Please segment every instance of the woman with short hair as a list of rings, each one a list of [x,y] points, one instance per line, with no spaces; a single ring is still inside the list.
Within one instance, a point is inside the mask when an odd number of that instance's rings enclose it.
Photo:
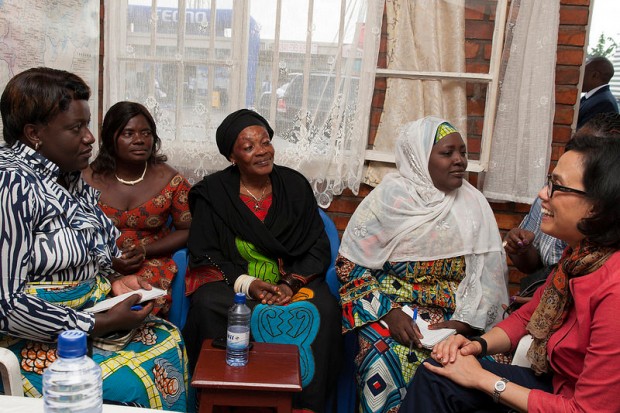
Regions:
[[[188,372],[184,346],[179,332],[173,325],[150,315],[154,305],[148,302],[138,307],[139,295],[134,294],[104,312],[92,314],[86,310],[110,294],[151,288],[146,281],[131,275],[117,279],[113,261],[121,254],[115,243],[118,231],[97,206],[98,193],[81,179],[81,173],[88,165],[95,139],[89,129],[91,115],[88,103],[90,89],[81,78],[69,72],[42,67],[24,71],[9,80],[0,100],[5,146],[0,147],[0,301],[0,346],[10,349],[17,357],[20,363],[25,396],[42,397],[42,373],[57,358],[56,343],[59,333],[68,330],[79,330],[88,334],[93,344],[92,357],[103,369],[103,401],[179,411],[193,410],[194,405],[188,399]]]

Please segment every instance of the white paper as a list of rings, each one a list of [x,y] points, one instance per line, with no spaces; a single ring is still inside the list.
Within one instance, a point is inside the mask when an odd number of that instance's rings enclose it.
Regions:
[[[423,337],[420,341],[423,346],[428,349],[432,349],[434,345],[442,341],[451,335],[456,333],[455,329],[446,328],[435,330],[428,329],[429,323],[420,317],[416,317],[416,323]],[[412,308],[406,305],[401,308],[403,312],[413,318],[413,312]],[[388,328],[387,324],[382,320],[380,320],[381,324]]]
[[[425,320],[419,317],[418,316],[416,323],[423,337],[420,341],[425,348],[432,349],[434,345],[442,341],[451,335],[456,333],[455,329],[446,328],[435,330],[428,330],[429,323]]]
[[[140,303],[152,300],[159,297],[166,295],[166,291],[155,287],[150,290],[140,289],[119,295],[102,301],[96,304],[92,307],[83,310],[86,312],[96,313],[108,310],[115,305],[123,301],[132,295],[137,293],[141,295]]]

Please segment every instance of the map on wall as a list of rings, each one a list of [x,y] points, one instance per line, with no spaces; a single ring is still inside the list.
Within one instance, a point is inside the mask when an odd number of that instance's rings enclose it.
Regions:
[[[92,95],[89,103],[94,124],[96,124],[97,106],[99,46],[99,22],[100,0],[0,0],[0,90],[4,90],[5,85],[11,77],[29,68],[43,66],[70,71],[80,76],[90,86]]]

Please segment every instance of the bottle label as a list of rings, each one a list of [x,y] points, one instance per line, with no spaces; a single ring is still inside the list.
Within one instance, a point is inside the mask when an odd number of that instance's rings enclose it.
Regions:
[[[249,331],[243,332],[234,332],[229,329],[227,332],[227,346],[234,349],[241,350],[246,349],[249,345],[250,335]]]

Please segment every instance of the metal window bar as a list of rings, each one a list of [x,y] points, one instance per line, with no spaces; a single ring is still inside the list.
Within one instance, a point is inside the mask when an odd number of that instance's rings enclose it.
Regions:
[[[488,74],[448,72],[401,71],[399,70],[377,69],[375,76],[411,79],[446,80],[455,80],[487,83],[488,85],[485,103],[485,111],[481,143],[480,160],[470,160],[468,164],[468,171],[475,172],[482,172],[488,169],[492,136],[497,108],[499,80],[499,75],[506,23],[508,0],[498,0],[496,8],[496,14]],[[394,153],[368,149],[365,155],[365,160],[389,163],[395,163]]]

